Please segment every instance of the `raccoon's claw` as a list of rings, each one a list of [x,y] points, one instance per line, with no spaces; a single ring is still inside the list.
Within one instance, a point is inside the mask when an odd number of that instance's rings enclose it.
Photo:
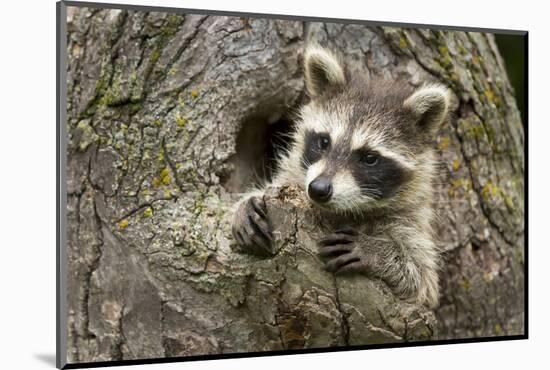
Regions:
[[[267,213],[264,201],[259,197],[252,197],[241,204],[234,216],[232,230],[233,235],[242,248],[243,252],[259,255],[273,255],[271,245],[273,237],[267,217]]]
[[[348,269],[349,271],[351,265],[355,265],[360,264],[361,260],[360,257],[357,256],[352,252],[346,253],[334,258],[328,260],[325,265],[325,270],[331,272],[336,273],[340,273],[342,269]]]
[[[325,260],[325,270],[336,274],[353,273],[368,273],[368,264],[364,257],[351,247],[343,248],[339,246],[334,246],[329,249],[329,247],[325,247],[320,254]]]
[[[318,243],[320,248],[319,253],[320,257],[325,261],[325,270],[336,274],[352,272],[362,272],[366,270],[366,264],[363,257],[358,251],[355,244],[358,234],[354,229],[348,228],[338,230],[334,233],[320,239]]]
[[[338,230],[333,233],[326,236],[320,239],[317,243],[322,247],[327,247],[339,245],[343,245],[350,244],[356,241],[358,234],[354,229],[346,227]]]

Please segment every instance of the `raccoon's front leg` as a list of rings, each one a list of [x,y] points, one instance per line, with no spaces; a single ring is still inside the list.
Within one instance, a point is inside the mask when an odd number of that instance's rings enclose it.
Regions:
[[[250,196],[240,202],[233,216],[232,227],[232,232],[234,237],[241,247],[243,252],[258,255],[272,255],[273,253],[271,245],[273,237],[267,214],[267,210],[262,196]]]
[[[405,233],[398,234],[399,238],[407,244],[399,245],[389,238],[374,238],[359,234],[356,230],[346,228],[337,231],[319,240],[320,249],[319,254],[325,261],[325,269],[336,274],[351,273],[358,273],[380,278],[390,287],[397,296],[404,299],[413,299],[418,303],[433,307],[437,306],[439,293],[437,268],[438,264],[438,255],[433,242],[417,233],[412,236]]]

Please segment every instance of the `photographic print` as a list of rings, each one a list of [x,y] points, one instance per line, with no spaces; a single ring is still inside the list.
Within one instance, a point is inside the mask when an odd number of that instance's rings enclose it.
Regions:
[[[113,362],[120,364],[415,345],[526,338],[526,237],[525,232],[526,32],[297,17],[65,2],[58,3],[59,133],[58,367],[75,367]]]

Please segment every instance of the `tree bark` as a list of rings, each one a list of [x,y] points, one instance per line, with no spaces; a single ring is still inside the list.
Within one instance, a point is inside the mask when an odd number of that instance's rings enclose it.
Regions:
[[[69,363],[352,345],[420,340],[523,334],[524,328],[524,252],[523,128],[511,88],[493,38],[490,34],[391,28],[375,26],[115,10],[68,7],[68,169],[68,359]],[[382,283],[358,277],[337,277],[323,271],[313,242],[325,229],[296,188],[270,189],[265,199],[275,228],[277,254],[269,260],[234,252],[229,222],[231,206],[259,167],[266,145],[262,140],[274,122],[285,122],[287,113],[299,104],[303,96],[301,57],[305,43],[315,39],[363,66],[366,73],[407,80],[416,87],[426,81],[441,81],[453,90],[453,117],[437,136],[440,167],[436,196],[439,242],[444,254],[441,305],[435,312],[395,299]]]

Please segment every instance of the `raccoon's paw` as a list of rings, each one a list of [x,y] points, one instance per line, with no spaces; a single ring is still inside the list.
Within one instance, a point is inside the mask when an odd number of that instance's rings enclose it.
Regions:
[[[265,203],[261,197],[254,196],[241,203],[233,216],[232,231],[234,237],[241,247],[241,250],[246,253],[265,256],[274,254],[271,246],[273,237],[267,216],[267,212]]]
[[[354,229],[348,228],[344,228],[332,233],[319,240],[319,254],[325,263],[325,270],[336,274],[351,273],[368,273],[370,264],[367,257],[357,244],[359,234]]]

